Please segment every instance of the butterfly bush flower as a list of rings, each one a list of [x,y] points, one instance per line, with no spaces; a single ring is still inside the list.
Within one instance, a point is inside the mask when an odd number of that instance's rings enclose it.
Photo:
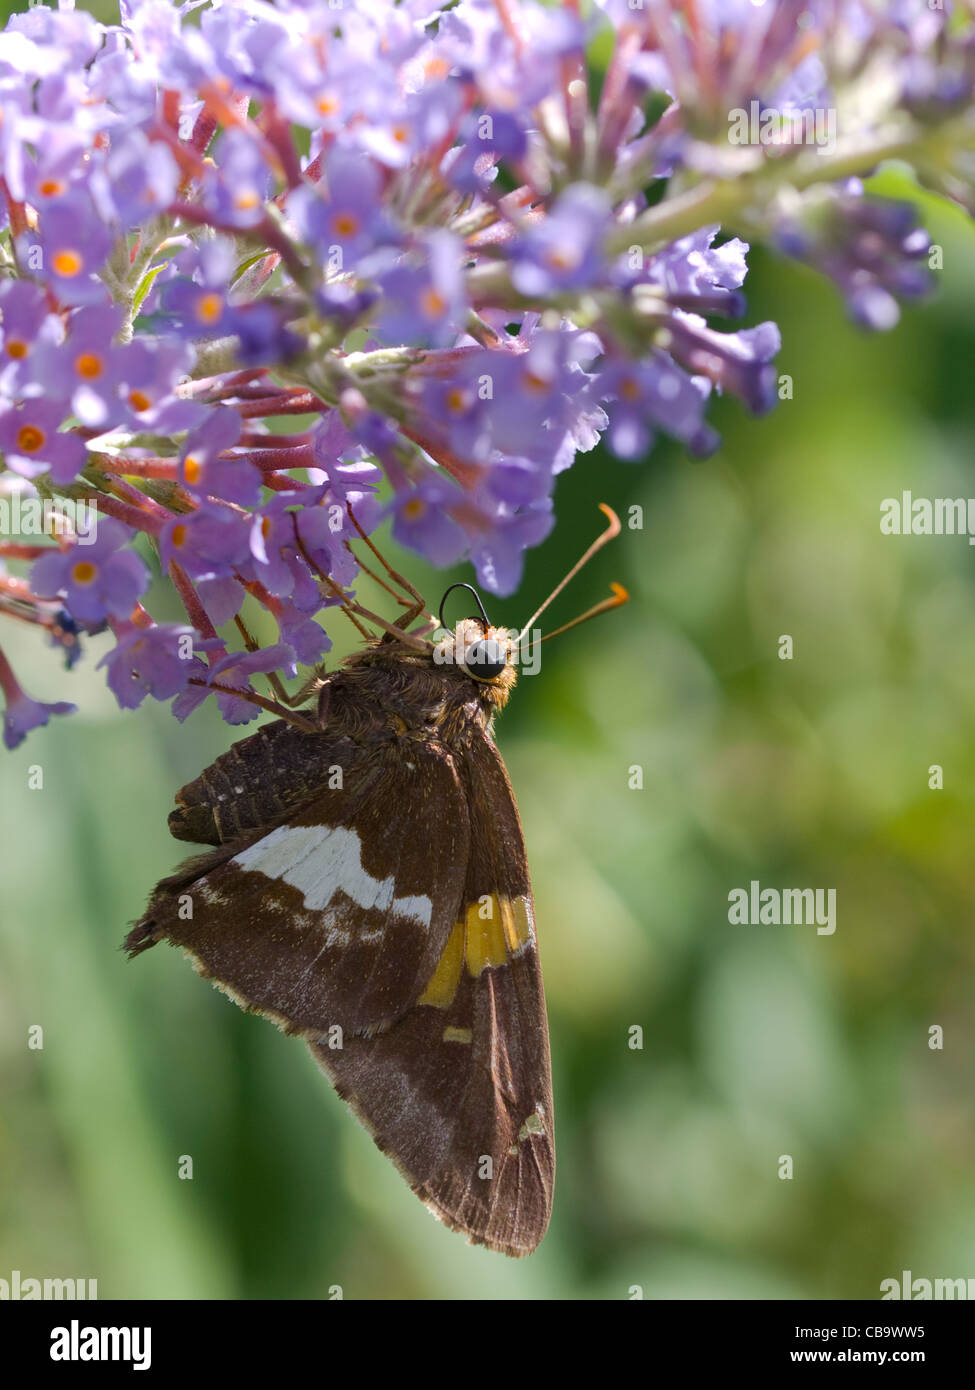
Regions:
[[[30,587],[38,596],[49,598],[60,597],[73,616],[84,623],[96,623],[110,615],[125,618],[149,585],[149,573],[143,561],[133,550],[123,548],[131,535],[129,529],[118,522],[106,518],[100,523],[94,543],[84,546],[70,545],[63,551],[50,549],[35,562],[30,573]]]
[[[68,702],[43,703],[30,698],[19,685],[7,660],[0,651],[0,684],[5,700],[3,735],[5,746],[9,749],[15,749],[32,729],[48,724],[51,715],[61,715],[75,712],[76,706]]]
[[[116,644],[97,664],[107,669],[107,681],[121,708],[137,708],[149,694],[162,701],[178,695],[186,687],[187,653],[194,652],[194,629],[187,624],[153,623],[146,615],[143,623],[123,622],[115,626]],[[206,669],[201,662],[199,668],[202,675],[206,676]]]
[[[102,24],[68,3],[25,7],[0,32],[0,470],[38,509],[54,500],[95,507],[100,529],[0,542],[0,612],[37,623],[73,665],[85,636],[110,631],[115,644],[99,662],[121,707],[170,699],[179,719],[212,696],[231,724],[255,717],[253,678],[291,678],[329,652],[328,610],[353,600],[368,537],[385,520],[398,541],[441,567],[466,559],[485,588],[507,595],[519,585],[524,553],[552,531],[559,474],[572,465],[597,471],[596,445],[636,463],[666,434],[699,458],[721,447],[707,413],[714,394],[733,394],[755,416],[777,401],[777,325],[748,322],[745,289],[749,244],[757,240],[825,277],[861,329],[891,329],[903,303],[929,293],[928,241],[913,206],[874,195],[863,181],[889,157],[910,163],[921,184],[975,212],[975,25],[970,6],[852,0],[598,0],[594,7],[523,0],[209,0],[121,0],[119,24]],[[69,707],[29,700],[4,662],[7,744]],[[152,551],[186,611],[186,623],[154,618],[144,557]],[[245,596],[269,615],[268,645],[257,648],[241,622]]]

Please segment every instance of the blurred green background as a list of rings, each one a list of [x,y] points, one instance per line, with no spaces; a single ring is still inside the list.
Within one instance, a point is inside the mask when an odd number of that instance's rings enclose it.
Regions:
[[[590,454],[558,481],[556,531],[529,559],[519,595],[489,604],[491,620],[519,625],[601,527],[598,500],[616,506],[627,528],[558,601],[550,622],[566,620],[623,581],[631,605],[546,647],[540,676],[523,679],[497,730],[526,825],[551,1023],[559,1159],[553,1227],[537,1254],[517,1263],[472,1247],[435,1223],[333,1094],[301,1045],[239,1011],[166,948],[128,964],[118,946],[154,883],[183,857],[165,827],[174,792],[235,737],[209,710],[180,727],[162,706],[121,715],[93,667],[110,642],[98,638],[72,676],[18,624],[5,623],[2,642],[33,696],[75,699],[81,713],[38,732],[0,764],[0,1274],[97,1278],[99,1297],[326,1297],[339,1284],[346,1298],[626,1298],[637,1284],[647,1298],[878,1298],[884,1277],[975,1277],[975,1030],[972,1019],[975,881],[975,568],[964,537],[884,537],[878,526],[884,497],[974,495],[975,232],[953,209],[923,198],[925,221],[945,253],[939,296],[881,338],[858,334],[831,289],[796,267],[753,252],[748,321],[778,320],[795,398],[758,423],[726,401],[714,412],[725,446],[705,464],[662,442],[643,467]],[[728,892],[755,879],[764,886],[836,888],[838,930],[728,924]],[[390,557],[432,598],[467,571],[438,575],[391,546]],[[928,789],[929,765],[944,766],[944,790]],[[149,604],[159,618],[178,614],[163,594]],[[28,1028],[44,1027],[44,1050],[27,1049]],[[779,635],[793,636],[794,660],[778,659]],[[28,768],[43,767],[44,789],[28,790]],[[889,192],[911,191],[891,172],[878,181]],[[178,1179],[180,1155],[193,1156],[193,1180]],[[930,1026],[944,1028],[944,1050],[928,1048]],[[629,789],[631,766],[643,768],[643,790]],[[628,1046],[632,1025],[643,1028],[643,1050]],[[628,528],[631,507],[642,507],[643,529]],[[777,1176],[787,1153],[795,1176]]]

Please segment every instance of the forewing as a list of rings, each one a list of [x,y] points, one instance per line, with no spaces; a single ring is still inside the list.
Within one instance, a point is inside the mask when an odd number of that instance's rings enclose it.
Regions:
[[[200,972],[246,1007],[269,1017],[290,1032],[316,1038],[339,1026],[341,1036],[373,1033],[388,1026],[414,1003],[442,955],[457,916],[467,869],[469,834],[466,792],[450,754],[439,743],[389,743],[353,758],[302,809],[265,833],[255,831],[185,866],[157,887],[144,917],[125,942],[133,954],[164,938],[184,949]]]
[[[548,1033],[523,835],[510,783],[494,744],[485,736],[457,763],[468,800],[471,846],[461,912],[416,1006],[380,1037],[346,1039],[341,1049],[325,1039],[309,1044],[317,1061],[424,1202],[449,1226],[466,1232],[470,1240],[514,1256],[530,1253],[542,1238],[550,1217],[555,1161]]]
[[[274,824],[321,795],[321,789],[334,779],[335,769],[349,770],[361,755],[361,750],[351,739],[327,728],[315,733],[304,733],[281,719],[262,725],[252,734],[238,741],[176,794],[176,807],[169,817],[169,828],[175,838],[201,844],[221,845],[241,838],[245,834]]]

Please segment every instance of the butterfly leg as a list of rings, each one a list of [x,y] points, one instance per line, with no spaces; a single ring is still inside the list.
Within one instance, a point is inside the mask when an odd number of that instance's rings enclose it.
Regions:
[[[221,682],[190,678],[188,684],[246,701],[267,712],[272,714],[306,733],[320,733],[319,724],[311,718],[299,714],[282,703],[261,696],[249,688],[236,688],[224,685]]]
[[[365,607],[355,600],[349,598],[330,576],[324,572],[309,553],[295,527],[297,547],[311,570],[317,576],[329,593],[340,598],[342,609],[365,638],[370,641],[374,636],[357,621],[360,617],[374,623],[384,631],[420,651],[429,651],[429,643],[418,634],[404,630],[422,610],[424,602],[418,595],[419,603],[414,605],[393,624]],[[437,626],[431,618],[431,626]]]
[[[303,706],[317,687],[323,676],[323,668],[317,666],[313,673],[293,695],[289,693],[278,675],[274,672],[264,673],[279,704],[290,709],[295,709]],[[250,633],[238,614],[235,618],[235,623],[249,652],[259,650],[259,644]]]
[[[426,606],[424,598],[414,586],[394,569],[363,530],[353,512],[350,504],[346,506],[350,518],[363,541],[377,558],[392,580],[402,588],[410,597],[410,602],[394,594],[394,598],[408,610],[396,620],[394,626],[403,629],[408,628],[413,621],[423,613]],[[431,615],[426,615],[432,629],[436,625]],[[366,568],[360,561],[360,567]],[[366,573],[372,573],[367,568]]]

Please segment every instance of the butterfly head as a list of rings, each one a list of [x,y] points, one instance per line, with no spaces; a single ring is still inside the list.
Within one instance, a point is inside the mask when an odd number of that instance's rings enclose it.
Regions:
[[[467,584],[450,586],[440,606],[441,626],[446,629],[445,634],[433,647],[434,665],[453,668],[477,683],[489,703],[499,705],[504,703],[515,681],[513,662],[516,637],[505,628],[493,626],[488,619],[479,595],[473,587]],[[481,613],[461,620],[450,630],[444,621],[444,605],[449,594],[457,587],[465,587],[474,597]]]
[[[504,627],[495,627],[478,617],[470,617],[462,620],[435,645],[433,656],[435,664],[455,666],[472,679],[485,684],[512,680],[513,635]]]

